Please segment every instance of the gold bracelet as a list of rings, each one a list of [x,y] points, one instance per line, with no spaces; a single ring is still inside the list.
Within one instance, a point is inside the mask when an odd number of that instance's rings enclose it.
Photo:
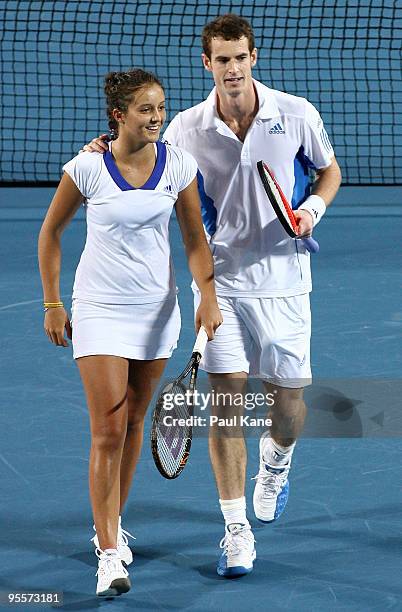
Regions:
[[[63,302],[59,301],[60,302],[44,302],[43,307],[44,305],[44,312],[46,312],[50,309],[55,308],[59,308],[64,306]]]

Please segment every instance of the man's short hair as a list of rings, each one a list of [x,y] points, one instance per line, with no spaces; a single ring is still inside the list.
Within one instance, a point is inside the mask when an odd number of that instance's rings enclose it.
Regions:
[[[221,38],[225,40],[238,40],[243,37],[247,37],[250,54],[255,47],[255,41],[253,31],[249,22],[245,19],[235,14],[231,13],[218,17],[206,25],[202,32],[202,45],[204,54],[209,58],[211,57],[211,40],[214,38]]]

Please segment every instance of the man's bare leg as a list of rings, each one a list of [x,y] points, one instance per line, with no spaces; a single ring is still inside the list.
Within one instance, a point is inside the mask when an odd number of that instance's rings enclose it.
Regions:
[[[254,538],[246,515],[245,484],[247,457],[246,447],[240,420],[243,410],[243,400],[247,377],[245,372],[227,374],[209,374],[215,400],[211,408],[211,415],[219,418],[224,421],[210,426],[209,446],[211,461],[220,497],[220,507],[225,520],[225,536],[221,543],[222,553],[217,568],[217,573],[222,576],[229,577],[239,577],[252,571],[255,557]]]

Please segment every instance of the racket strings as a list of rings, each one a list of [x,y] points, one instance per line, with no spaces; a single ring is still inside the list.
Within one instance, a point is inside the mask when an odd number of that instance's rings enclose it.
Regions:
[[[284,202],[282,194],[272,177],[268,173],[268,181],[272,192],[277,202],[277,204],[280,208],[289,226],[293,231],[297,232],[297,225],[293,217],[293,212],[289,210],[288,205]]]
[[[257,166],[267,194],[276,212],[279,219],[287,232],[291,237],[295,237],[298,232],[297,222],[292,209],[282,191],[270,169],[262,162],[258,162]]]
[[[191,405],[188,400],[190,396],[186,395],[187,390],[185,386],[175,381],[167,385],[160,396],[158,409],[159,417],[156,424],[156,438],[157,452],[159,460],[163,469],[168,474],[172,476],[176,474],[185,456],[191,441],[192,428],[189,419],[191,416]]]

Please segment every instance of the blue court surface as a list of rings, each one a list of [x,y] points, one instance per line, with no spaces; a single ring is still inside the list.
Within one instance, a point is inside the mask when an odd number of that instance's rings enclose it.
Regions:
[[[288,507],[277,524],[264,526],[255,520],[252,509],[252,481],[247,486],[248,513],[257,541],[255,571],[241,579],[226,581],[214,572],[223,528],[205,437],[195,438],[190,462],[177,482],[164,481],[154,466],[148,442],[149,417],[143,453],[124,520],[124,527],[135,535],[135,561],[130,570],[132,589],[127,595],[106,602],[95,597],[97,561],[92,549],[92,521],[87,485],[89,430],[85,400],[71,350],[51,346],[42,330],[41,289],[36,256],[37,235],[52,189],[1,189],[0,238],[2,277],[0,292],[1,383],[0,472],[1,481],[0,516],[0,572],[1,610],[13,609],[4,600],[8,592],[58,591],[64,594],[63,610],[212,611],[380,611],[402,609],[402,493],[401,486],[402,428],[400,410],[402,335],[401,265],[402,193],[396,189],[344,189],[316,232],[322,251],[313,260],[314,290],[312,296],[313,326],[312,357],[315,384],[347,402],[343,412],[336,401],[330,416],[339,425],[336,435],[319,434],[310,423],[310,434],[300,438],[294,457]],[[168,374],[174,374],[186,360],[193,341],[191,290],[177,225],[173,219],[171,232],[183,318],[180,345],[168,366]],[[85,222],[82,216],[71,223],[63,238],[62,296],[68,304],[75,269],[85,237]],[[248,437],[248,480],[257,473],[257,437]],[[44,606],[13,606],[22,610],[48,609]]]

